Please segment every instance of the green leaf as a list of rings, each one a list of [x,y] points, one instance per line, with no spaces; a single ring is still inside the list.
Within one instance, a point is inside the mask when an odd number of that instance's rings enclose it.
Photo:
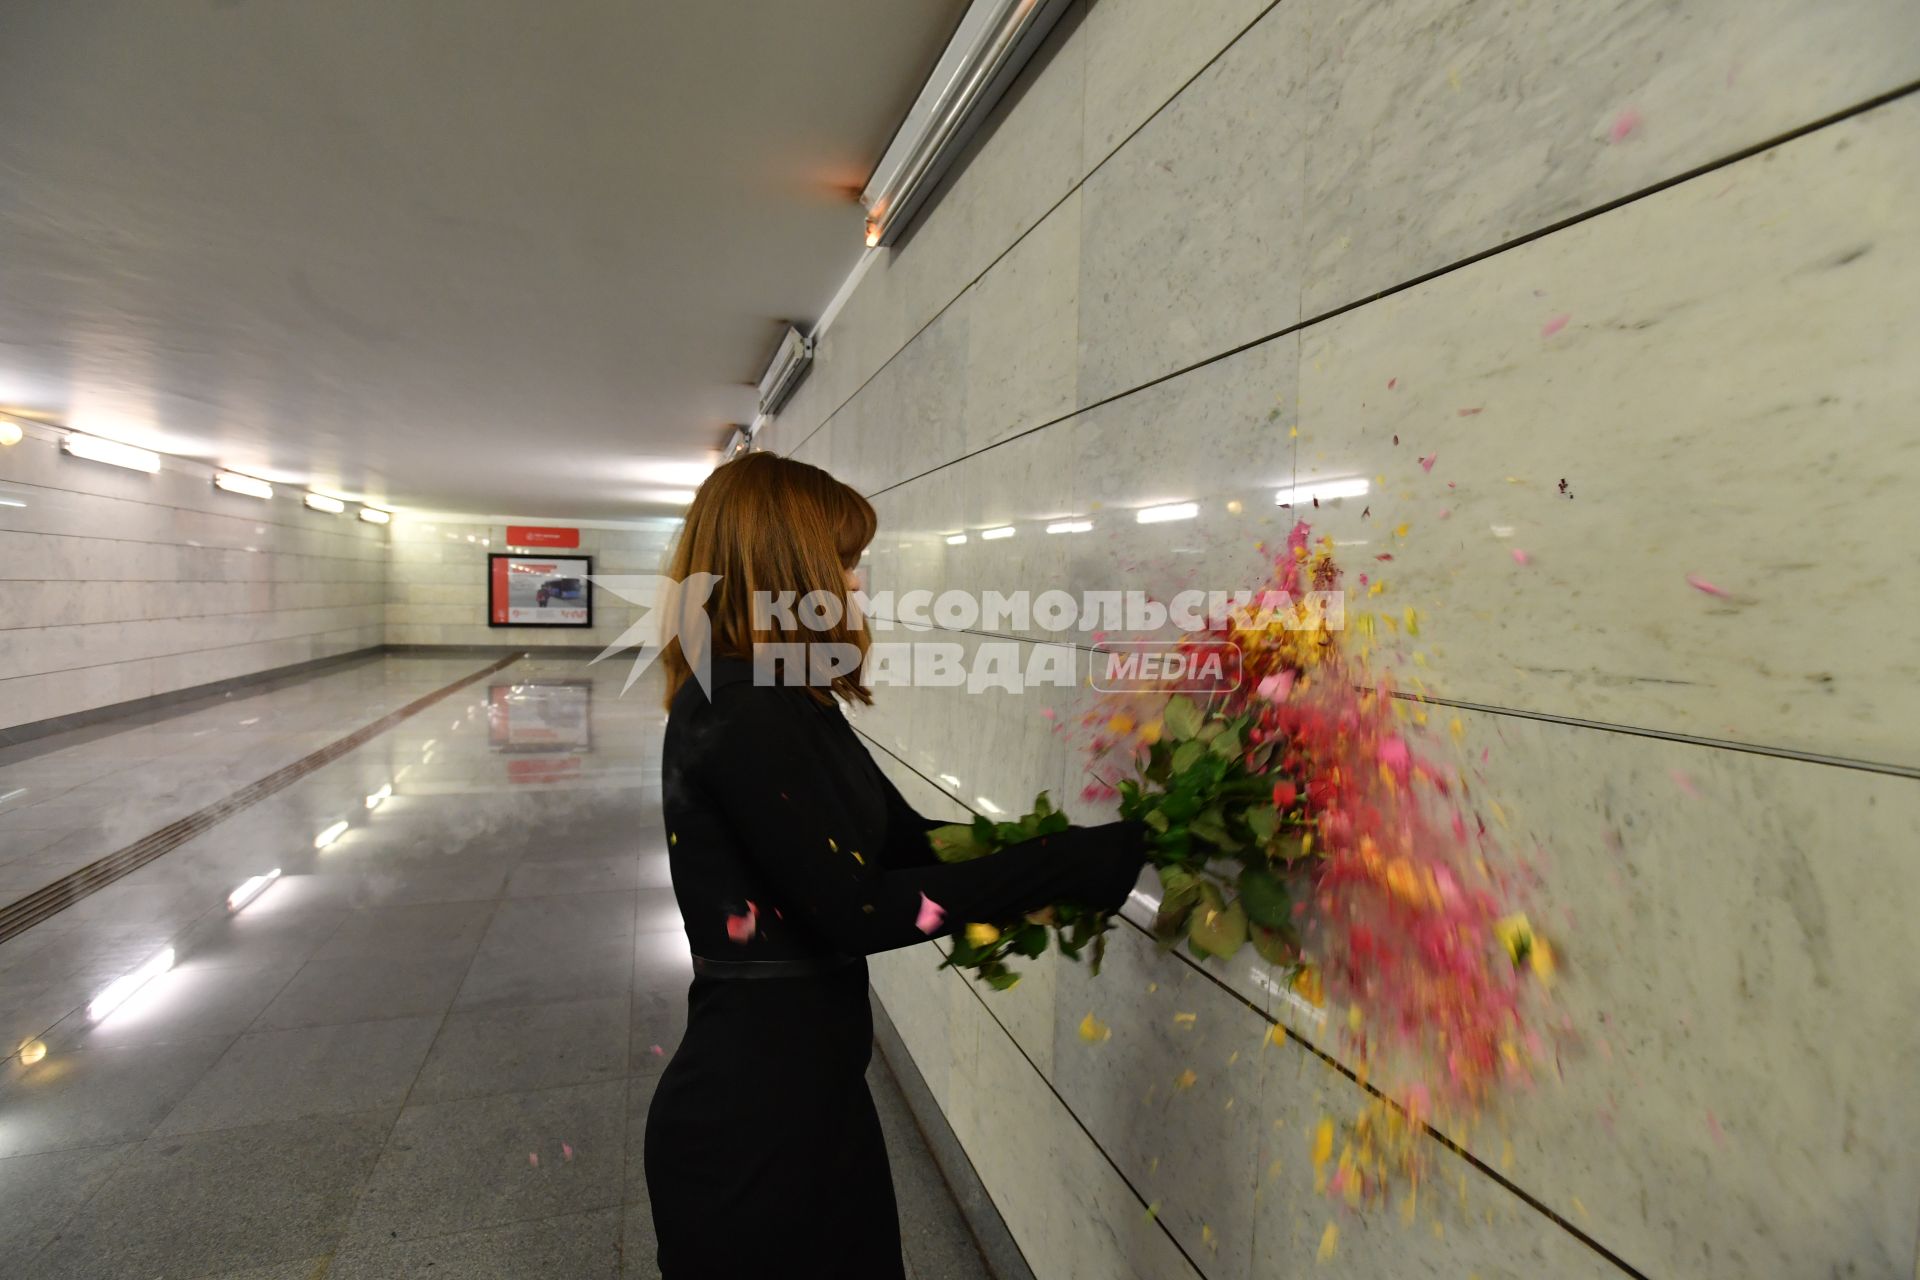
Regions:
[[[1171,770],[1175,775],[1185,774],[1204,757],[1206,750],[1205,744],[1196,740],[1182,742],[1173,753],[1171,759]]]
[[[1012,949],[1019,954],[1028,958],[1035,958],[1045,953],[1048,943],[1048,930],[1046,926],[1032,923],[1027,923],[1014,932],[1012,944]]]
[[[1203,717],[1198,707],[1188,698],[1183,695],[1176,695],[1169,700],[1163,715],[1163,723],[1168,735],[1177,740],[1192,739],[1200,730]]]
[[[1146,812],[1142,819],[1146,825],[1157,832],[1165,833],[1169,828],[1169,821],[1165,812],[1160,809],[1154,809]]]
[[[930,846],[940,861],[950,863],[967,861],[981,856],[991,850],[978,841],[974,827],[970,824],[950,824],[931,829],[926,836]]]
[[[1239,731],[1236,727],[1223,732],[1211,740],[1210,749],[1215,756],[1225,759],[1234,759],[1240,755],[1242,748]]]
[[[1231,958],[1248,939],[1248,917],[1238,901],[1222,906],[1222,894],[1209,883],[1204,887],[1204,900],[1191,916],[1188,927],[1190,944],[1202,952],[1223,959]]]
[[[1256,923],[1251,926],[1250,939],[1257,953],[1271,964],[1282,965],[1291,963],[1297,958],[1289,934],[1283,930],[1270,928]]]
[[[1239,894],[1238,902],[1253,923],[1273,929],[1282,929],[1291,923],[1291,900],[1286,888],[1277,877],[1263,867],[1248,866],[1241,873],[1238,884]]]
[[[1277,830],[1278,816],[1271,808],[1263,805],[1254,805],[1244,812],[1243,819],[1256,840],[1263,843],[1271,839]]]

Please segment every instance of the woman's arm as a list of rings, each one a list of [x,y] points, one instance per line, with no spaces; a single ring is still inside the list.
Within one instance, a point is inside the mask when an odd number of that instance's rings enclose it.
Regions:
[[[919,928],[924,899],[936,905],[944,916],[941,934],[973,921],[996,921],[1061,901],[1117,910],[1134,884],[1146,852],[1144,828],[1132,823],[1068,830],[965,863],[890,866],[882,848],[859,848],[864,835],[853,827],[846,795],[872,783],[845,770],[845,744],[829,741],[825,723],[795,693],[733,685],[714,706],[722,724],[704,780],[745,848],[744,853],[790,913],[797,912],[815,934],[847,954],[867,954],[917,943],[929,936]]]

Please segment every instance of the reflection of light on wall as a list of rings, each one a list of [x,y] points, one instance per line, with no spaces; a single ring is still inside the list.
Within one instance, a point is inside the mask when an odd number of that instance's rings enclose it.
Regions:
[[[939,779],[951,789],[957,789],[962,785],[961,780],[953,775],[943,773],[938,775]]]
[[[340,838],[349,828],[349,822],[343,819],[332,824],[316,835],[313,846],[317,849],[325,849]]]
[[[1016,531],[1013,526],[1003,526],[980,531],[981,540],[999,540],[1013,537]]]
[[[251,877],[233,890],[228,896],[227,907],[230,912],[238,912],[255,900],[280,877],[281,871],[278,867],[267,873]]]
[[[1282,488],[1275,493],[1275,505],[1306,505],[1314,501],[1365,496],[1370,492],[1370,483],[1365,477],[1348,477],[1306,483]]]
[[[1065,520],[1051,523],[1044,527],[1047,534],[1069,534],[1090,531],[1093,527],[1093,522],[1089,520]]]
[[[114,981],[90,1003],[88,1010],[90,1019],[98,1021],[109,1015],[141,988],[171,968],[175,959],[175,950],[168,946],[131,973]]]
[[[44,1041],[36,1039],[27,1042],[19,1047],[19,1059],[23,1065],[30,1066],[37,1064],[45,1058],[47,1053],[47,1047]]]
[[[1503,538],[1509,538],[1514,534],[1515,530],[1514,526],[1506,525],[1490,525],[1490,530],[1496,537]]]
[[[976,796],[976,803],[987,813],[995,815],[1004,815],[1005,811],[989,799],[983,796]]]
[[[948,545],[963,545],[969,542],[969,536],[965,533],[958,533],[946,536],[945,540]]]
[[[373,811],[393,795],[393,787],[392,783],[387,783],[365,798],[365,806],[368,811]]]
[[[1187,520],[1195,518],[1198,514],[1198,504],[1189,502],[1162,505],[1138,509],[1135,514],[1136,521],[1141,524],[1149,524]]]

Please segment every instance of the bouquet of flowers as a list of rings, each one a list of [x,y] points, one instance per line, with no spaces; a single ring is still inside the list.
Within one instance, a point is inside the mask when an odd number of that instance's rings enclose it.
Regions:
[[[1554,977],[1555,951],[1516,907],[1525,883],[1505,869],[1459,765],[1436,757],[1424,702],[1398,693],[1389,674],[1369,670],[1366,647],[1377,626],[1418,628],[1416,616],[1361,613],[1343,630],[1306,593],[1340,592],[1344,583],[1328,542],[1312,545],[1306,524],[1296,525],[1251,604],[1181,643],[1238,649],[1239,680],[1184,694],[1158,689],[1107,696],[1087,714],[1090,798],[1117,800],[1120,814],[1147,824],[1163,895],[1153,927],[1162,944],[1225,960],[1250,943],[1312,1002],[1347,1006],[1336,1033],[1364,1076],[1375,1055],[1390,1050],[1402,1081],[1395,1106],[1354,1126],[1362,1152],[1332,1189],[1350,1199],[1375,1193],[1385,1164],[1367,1144],[1398,1141],[1404,1157],[1423,1120],[1472,1108],[1503,1081],[1525,1079],[1546,1050],[1527,1020],[1528,993]],[[1105,919],[1055,915],[972,927],[947,960],[1001,989],[1018,980],[1010,960],[1044,953],[1051,927],[1069,956],[1100,937]],[[940,857],[971,857],[1065,824],[1042,796],[1033,813],[1010,824],[976,823],[935,833]],[[1370,599],[1382,589],[1362,575],[1358,582]]]

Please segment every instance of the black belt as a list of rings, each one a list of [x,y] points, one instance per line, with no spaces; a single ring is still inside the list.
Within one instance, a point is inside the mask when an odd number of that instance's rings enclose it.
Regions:
[[[808,957],[780,960],[746,961],[720,961],[695,955],[691,958],[695,977],[737,979],[812,977],[823,976],[840,970],[853,963],[852,957]]]

